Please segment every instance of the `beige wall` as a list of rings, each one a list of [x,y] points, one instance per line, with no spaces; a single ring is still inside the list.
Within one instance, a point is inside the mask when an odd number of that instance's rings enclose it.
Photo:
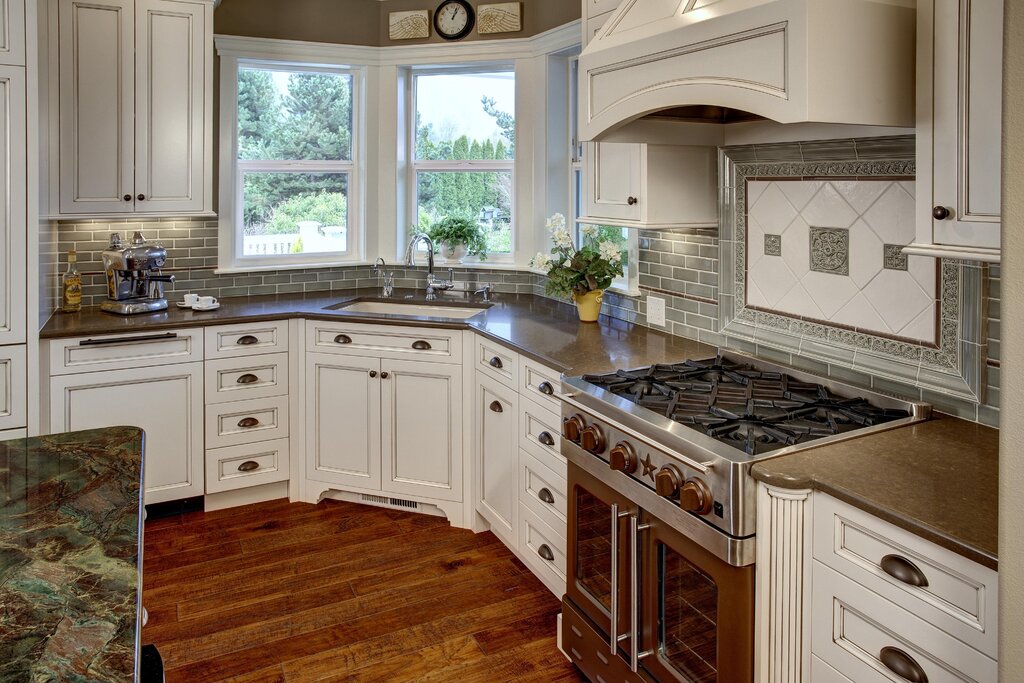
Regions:
[[[392,41],[388,40],[388,14],[392,11],[424,9],[435,10],[440,0],[390,0],[384,3],[373,0],[223,0],[215,13],[215,31],[221,34],[357,45],[389,45],[446,42],[432,33],[428,40]],[[581,3],[577,0],[522,0],[523,28],[521,32],[481,37],[474,31],[464,41],[529,37],[581,18]],[[474,6],[494,0],[469,0]]]
[[[1024,680],[1024,649],[1019,645],[1024,630],[1024,528],[1024,425],[1017,414],[1024,403],[1024,344],[1020,340],[1024,338],[1024,3],[1019,0],[1005,0],[1004,123],[1003,179],[1002,312],[1003,339],[1019,341],[1004,344],[1002,352],[1002,417],[1000,447],[1000,522],[999,555],[1001,603],[1000,680],[1007,682]]]

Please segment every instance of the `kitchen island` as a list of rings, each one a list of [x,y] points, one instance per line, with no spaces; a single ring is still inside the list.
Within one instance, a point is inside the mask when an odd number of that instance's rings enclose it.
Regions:
[[[141,479],[145,433],[135,427],[114,427],[0,442],[0,681],[89,681],[121,683],[135,679],[141,627],[142,497]]]

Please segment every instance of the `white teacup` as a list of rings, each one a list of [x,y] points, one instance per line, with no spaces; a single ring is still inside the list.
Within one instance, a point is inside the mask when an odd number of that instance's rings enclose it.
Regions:
[[[200,295],[193,293],[184,295],[182,303],[189,306],[194,306],[199,302]]]
[[[218,300],[214,297],[210,296],[200,296],[194,305],[204,308],[212,307],[218,304]]]

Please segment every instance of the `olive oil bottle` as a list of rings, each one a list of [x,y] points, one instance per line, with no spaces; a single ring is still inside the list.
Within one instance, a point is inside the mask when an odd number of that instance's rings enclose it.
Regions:
[[[68,251],[68,266],[67,270],[62,277],[62,301],[61,308],[62,312],[69,313],[81,311],[82,289],[81,276],[77,268],[77,254],[75,250]]]

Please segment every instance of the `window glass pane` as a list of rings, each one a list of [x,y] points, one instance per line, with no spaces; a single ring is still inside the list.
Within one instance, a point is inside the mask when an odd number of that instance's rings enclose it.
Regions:
[[[342,173],[246,172],[243,178],[244,209],[243,256],[257,256],[341,252],[349,250],[347,208],[348,175]]]
[[[243,67],[239,69],[238,102],[239,158],[247,160],[350,160],[352,156],[352,77],[348,74],[278,70]]]
[[[417,179],[418,229],[425,232],[438,220],[451,216],[465,217],[476,221],[484,232],[490,254],[511,254],[512,176],[511,171],[479,172],[452,171],[448,172],[418,172]]]
[[[515,80],[514,71],[487,73],[423,75],[416,78],[416,160],[514,160],[515,130]]]

